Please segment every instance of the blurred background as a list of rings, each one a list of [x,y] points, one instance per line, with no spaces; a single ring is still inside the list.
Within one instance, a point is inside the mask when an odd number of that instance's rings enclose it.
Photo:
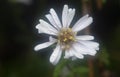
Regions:
[[[0,0],[0,77],[120,77],[120,24],[120,0]],[[37,28],[36,30],[35,27],[39,22],[38,20],[41,18],[45,19],[45,14],[48,14],[50,8],[54,8],[60,17],[63,7],[64,4],[68,4],[70,8],[75,8],[76,10],[76,15],[73,22],[78,20],[81,17],[87,13],[89,13],[93,18],[93,22],[90,27],[89,30],[90,30],[90,34],[94,35],[96,39],[94,40],[100,43],[100,52],[99,50],[95,57],[91,57],[85,56],[86,57],[82,60],[79,59],[75,61],[61,61],[58,65],[54,66],[49,62],[49,58],[52,52],[52,48],[50,47],[42,50],[38,52],[36,52],[33,50],[36,45],[40,43],[44,42],[48,40],[48,36],[43,34],[38,34]]]

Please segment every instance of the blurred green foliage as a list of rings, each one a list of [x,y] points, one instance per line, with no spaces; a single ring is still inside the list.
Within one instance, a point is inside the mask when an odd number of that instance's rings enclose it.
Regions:
[[[80,61],[78,60],[73,61],[69,60],[67,60],[63,58],[60,62],[59,64],[58,62],[58,66],[57,64],[54,71],[54,73],[53,77],[74,77],[79,76],[84,77],[88,76],[88,74],[89,70],[87,65],[86,64],[87,61],[85,60]]]
[[[109,65],[110,63],[109,58],[109,54],[106,49],[107,48],[101,47],[100,52],[98,55],[98,59],[99,59],[101,63],[102,61],[105,65]]]

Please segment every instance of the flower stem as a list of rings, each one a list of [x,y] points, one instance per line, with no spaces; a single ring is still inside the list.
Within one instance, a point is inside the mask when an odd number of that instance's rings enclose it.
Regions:
[[[93,62],[92,58],[89,58],[88,60],[89,72],[89,77],[94,77],[94,71]]]

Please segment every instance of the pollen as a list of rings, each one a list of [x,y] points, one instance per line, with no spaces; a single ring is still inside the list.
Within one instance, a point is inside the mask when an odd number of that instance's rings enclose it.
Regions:
[[[59,35],[58,36],[58,40],[61,45],[64,46],[64,49],[69,49],[70,48],[72,43],[75,41],[75,37],[76,33],[71,30],[73,29],[69,28],[64,28],[66,29],[61,29]]]

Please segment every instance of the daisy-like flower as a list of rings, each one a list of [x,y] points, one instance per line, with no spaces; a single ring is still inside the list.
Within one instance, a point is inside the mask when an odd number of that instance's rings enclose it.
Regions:
[[[71,29],[70,27],[71,23],[75,14],[75,9],[69,8],[68,9],[68,5],[64,5],[62,13],[62,24],[61,22],[58,17],[58,16],[53,8],[51,8],[49,12],[51,13],[46,15],[45,15],[47,19],[48,19],[50,23],[47,22],[41,19],[39,21],[41,22],[35,27],[37,28],[39,33],[43,33],[51,35],[49,38],[49,41],[38,45],[36,46],[35,46],[34,50],[37,51],[41,49],[45,48],[53,44],[56,44],[56,47],[53,52],[51,56],[50,57],[50,62],[55,65],[56,64],[58,63],[61,57],[63,51],[64,54],[65,52],[64,58],[67,59],[72,58],[72,59],[76,58],[83,59],[84,57],[84,55],[90,55],[94,56],[96,54],[96,50],[99,50],[99,44],[96,42],[90,41],[94,39],[94,36],[88,35],[78,35],[77,33],[85,28],[90,25],[93,21],[92,17],[89,17],[89,15],[86,15],[79,19],[72,27]]]

